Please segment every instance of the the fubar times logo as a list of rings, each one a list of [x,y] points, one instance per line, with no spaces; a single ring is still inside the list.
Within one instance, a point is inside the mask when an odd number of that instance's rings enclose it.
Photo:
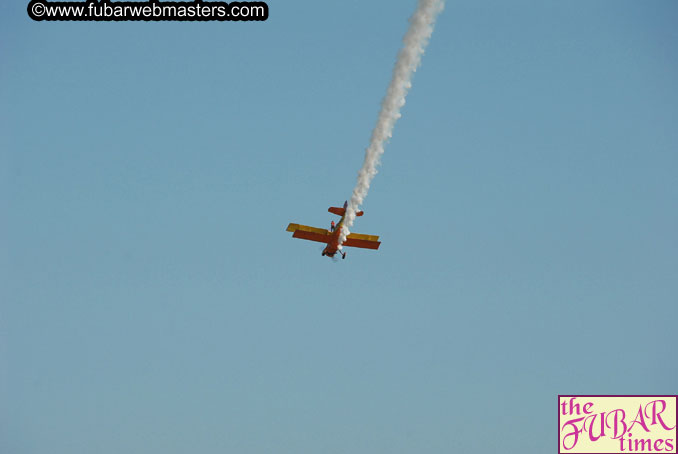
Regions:
[[[558,406],[559,454],[571,453],[582,454],[677,453],[678,430],[676,423],[678,419],[678,395],[627,395],[623,396],[603,395],[558,395]]]

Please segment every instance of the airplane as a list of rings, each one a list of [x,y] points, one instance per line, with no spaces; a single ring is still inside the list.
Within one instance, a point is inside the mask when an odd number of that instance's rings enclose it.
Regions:
[[[289,224],[286,230],[293,233],[293,238],[303,239],[328,244],[322,252],[322,256],[334,257],[338,251],[344,260],[346,257],[346,252],[339,251],[339,239],[343,225],[347,207],[347,201],[343,204],[343,208],[333,207],[328,208],[328,212],[341,216],[339,223],[337,225],[332,221],[330,230],[323,229],[292,223]],[[377,250],[380,245],[379,236],[350,233],[342,246],[354,247]],[[358,211],[355,216],[362,216],[364,211]]]

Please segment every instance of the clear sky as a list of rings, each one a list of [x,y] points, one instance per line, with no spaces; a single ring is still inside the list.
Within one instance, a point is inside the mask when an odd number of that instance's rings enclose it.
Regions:
[[[325,210],[350,196],[415,0],[364,1],[270,0],[270,20],[256,23],[38,23],[28,19],[25,0],[0,2],[0,452],[9,454],[152,453],[331,453],[556,452],[557,394],[648,394],[677,392],[678,242],[678,4],[674,1],[448,1],[427,51],[354,231],[382,236],[380,251],[349,250],[346,261],[323,258],[320,244],[292,239],[284,229],[290,221],[326,228],[334,217]]]

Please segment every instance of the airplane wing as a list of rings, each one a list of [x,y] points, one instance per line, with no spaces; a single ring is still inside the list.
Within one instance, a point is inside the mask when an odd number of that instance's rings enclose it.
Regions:
[[[350,233],[343,245],[344,246],[361,248],[372,249],[378,249],[381,243],[378,241],[380,236],[372,235],[367,235],[354,233]]]
[[[286,230],[289,232],[293,232],[293,237],[296,238],[319,242],[323,243],[327,243],[331,240],[331,235],[328,230],[302,225],[290,223]]]

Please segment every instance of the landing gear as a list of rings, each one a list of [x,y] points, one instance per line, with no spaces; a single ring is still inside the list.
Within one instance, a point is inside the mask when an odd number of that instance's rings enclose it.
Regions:
[[[324,256],[326,255],[324,251],[323,251],[321,255]]]
[[[346,257],[346,252],[343,252],[342,255],[342,259],[345,259]]]

